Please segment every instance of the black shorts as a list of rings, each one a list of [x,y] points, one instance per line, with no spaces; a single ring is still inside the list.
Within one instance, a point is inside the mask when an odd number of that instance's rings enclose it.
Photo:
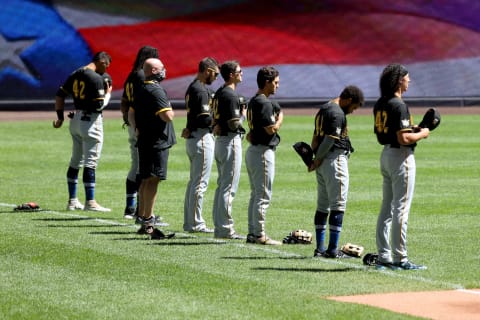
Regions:
[[[139,172],[142,179],[144,179],[152,176],[160,178],[160,180],[167,180],[167,166],[169,154],[169,148],[165,149],[161,149],[150,144],[144,145],[140,143],[136,146],[138,147],[139,161]]]

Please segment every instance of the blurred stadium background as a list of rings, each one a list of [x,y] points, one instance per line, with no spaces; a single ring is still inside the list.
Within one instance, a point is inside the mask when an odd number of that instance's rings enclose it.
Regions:
[[[122,86],[139,48],[144,45],[156,46],[167,69],[167,78],[163,84],[174,104],[181,105],[186,88],[195,75],[199,59],[211,55],[221,62],[232,59],[240,61],[244,75],[244,81],[237,90],[248,98],[256,92],[256,74],[260,66],[273,65],[280,70],[280,88],[275,97],[286,106],[309,106],[338,95],[345,85],[354,84],[363,89],[368,101],[374,101],[378,95],[378,77],[385,64],[396,62],[404,64],[410,71],[412,82],[406,98],[412,104],[456,105],[460,106],[479,105],[480,99],[480,0],[410,0],[406,1],[386,0],[197,0],[134,1],[118,0],[51,1],[2,0],[0,14],[0,110],[42,109],[51,110],[56,89],[74,69],[89,62],[94,52],[104,50],[111,54],[113,61],[109,70],[114,82],[113,107],[119,102]],[[212,87],[217,87],[224,82],[219,78]]]

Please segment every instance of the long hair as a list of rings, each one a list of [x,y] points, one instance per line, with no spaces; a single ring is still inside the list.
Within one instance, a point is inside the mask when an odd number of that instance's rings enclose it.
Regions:
[[[400,84],[400,80],[408,74],[408,70],[401,64],[393,63],[386,66],[382,72],[380,79],[380,90],[381,96],[385,98],[389,98],[393,97],[398,89]]]
[[[140,48],[138,52],[132,68],[132,72],[134,72],[142,69],[145,61],[149,58],[159,58],[158,49],[154,47],[148,46],[142,46],[144,47]]]

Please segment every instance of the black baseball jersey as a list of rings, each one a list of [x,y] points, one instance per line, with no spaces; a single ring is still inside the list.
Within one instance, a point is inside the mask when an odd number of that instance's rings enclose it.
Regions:
[[[280,111],[280,107],[277,102],[275,104],[264,95],[262,94],[258,94],[249,101],[247,112],[247,118],[250,131],[250,137],[252,145],[263,145],[273,147],[277,146],[280,142],[280,136],[276,133],[269,135],[264,128],[276,124],[276,117]]]
[[[124,88],[122,96],[123,100],[124,98],[128,103],[128,107],[133,107],[134,103],[135,90],[136,91],[141,86],[142,86],[145,79],[144,71],[141,69],[136,71],[132,71],[128,76],[124,84]]]
[[[207,88],[204,84],[197,79],[195,79],[189,86],[186,92],[185,97],[185,104],[187,111],[187,122],[186,126],[190,131],[194,131],[199,128],[210,128],[212,124],[212,112],[211,114],[212,96],[213,96],[212,91]]]
[[[159,117],[159,113],[167,111],[172,109],[170,102],[164,89],[157,81],[144,81],[144,83],[135,94],[135,104],[134,108],[135,112],[135,120],[137,128],[139,132],[138,141],[143,144],[147,142],[161,149],[168,148],[176,144],[176,138],[172,122],[165,122]]]
[[[374,106],[373,112],[374,118],[374,133],[376,134],[378,142],[383,145],[388,144],[399,147],[397,136],[397,131],[405,131],[412,132],[412,119],[408,107],[399,97],[394,97],[389,99],[383,98],[378,99]],[[415,147],[415,144],[410,145]]]
[[[353,151],[349,139],[347,125],[347,121],[345,113],[337,103],[330,101],[320,106],[319,110],[315,117],[315,125],[314,134],[312,134],[318,138],[318,147],[327,135],[334,139],[334,144],[333,148],[343,149],[349,151]]]
[[[83,67],[74,71],[67,79],[57,92],[57,96],[63,97],[72,96],[73,98],[75,109],[82,110],[89,112],[95,112],[102,109],[105,95],[104,81],[101,75],[89,68]]]
[[[220,126],[220,135],[226,135],[230,132],[240,133],[244,132],[242,127],[233,130],[228,126],[229,121],[239,120],[241,116],[241,109],[239,97],[237,93],[231,87],[225,86],[221,86],[215,93],[213,101],[213,105],[214,123]]]

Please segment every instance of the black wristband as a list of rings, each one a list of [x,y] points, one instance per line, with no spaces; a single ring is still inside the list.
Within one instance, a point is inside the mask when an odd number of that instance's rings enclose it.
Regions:
[[[56,110],[57,115],[58,119],[58,120],[62,120],[63,122],[64,118],[64,111],[62,110]]]

